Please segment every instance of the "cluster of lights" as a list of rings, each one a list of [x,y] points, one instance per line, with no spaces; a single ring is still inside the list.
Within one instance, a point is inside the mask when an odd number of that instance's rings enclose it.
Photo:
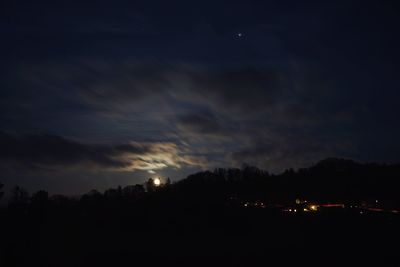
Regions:
[[[304,208],[304,211],[314,211],[312,212],[318,211],[318,208],[320,208],[316,205],[312,204],[313,205],[308,205],[307,208]]]
[[[267,206],[262,202],[257,201],[255,202],[247,202],[242,205],[245,207],[253,207],[264,208]]]
[[[301,211],[308,212],[315,212],[319,210],[319,205],[313,204],[309,204],[304,207],[299,209],[300,208],[288,208],[283,210],[286,212],[292,212],[296,213]],[[308,202],[306,201],[304,201],[296,200],[296,203],[299,204],[304,204]]]
[[[284,209],[283,211],[288,212],[292,212],[297,213],[298,210],[296,209],[290,208],[286,208],[288,209]]]
[[[297,205],[302,204],[308,203],[307,202],[307,200],[296,199],[295,202]]]

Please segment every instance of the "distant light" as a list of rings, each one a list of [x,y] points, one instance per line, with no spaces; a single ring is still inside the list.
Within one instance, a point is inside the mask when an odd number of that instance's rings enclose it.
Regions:
[[[238,37],[242,37],[242,33],[238,33],[237,35]]]
[[[374,201],[377,203],[378,203],[378,200]]]
[[[296,208],[295,210],[294,208],[294,212],[297,212]]]
[[[161,180],[159,178],[155,178],[154,181],[154,185],[156,186],[160,186],[161,184]]]
[[[309,208],[313,211],[317,211],[318,209],[317,205],[310,205]]]

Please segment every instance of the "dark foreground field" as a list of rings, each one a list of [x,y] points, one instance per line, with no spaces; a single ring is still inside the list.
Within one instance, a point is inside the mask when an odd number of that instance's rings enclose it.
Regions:
[[[314,213],[315,214],[285,214],[278,210],[264,209],[246,209],[235,207],[202,205],[194,206],[189,205],[173,206],[164,203],[163,205],[137,205],[130,207],[108,208],[85,210],[73,208],[45,213],[20,213],[13,211],[3,211],[1,221],[1,266],[400,266],[399,243],[399,214],[362,214],[345,210]]]

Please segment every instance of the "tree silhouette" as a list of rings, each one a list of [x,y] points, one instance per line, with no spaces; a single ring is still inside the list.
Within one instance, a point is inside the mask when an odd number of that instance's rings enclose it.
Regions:
[[[93,189],[88,192],[89,193],[84,194],[81,198],[81,200],[85,201],[86,200],[96,202],[100,201],[103,197],[103,195],[98,191],[94,189]]]
[[[31,199],[31,203],[33,206],[41,208],[45,206],[47,203],[49,199],[49,195],[47,191],[41,190],[38,191],[32,195]]]
[[[48,209],[49,200],[49,196],[48,192],[43,190],[38,191],[32,195],[30,207],[32,212],[37,216],[37,219],[42,219],[46,213]]]
[[[12,196],[11,197],[11,202],[14,203],[23,204],[27,204],[29,201],[29,193],[23,188],[19,186],[15,186],[11,191]]]
[[[146,183],[146,188],[147,192],[151,193],[152,192],[154,191],[155,187],[154,183],[154,179],[153,178],[149,178],[147,182]]]
[[[4,186],[4,184],[0,183],[0,201],[1,200],[4,194],[3,190],[2,192],[1,190]]]

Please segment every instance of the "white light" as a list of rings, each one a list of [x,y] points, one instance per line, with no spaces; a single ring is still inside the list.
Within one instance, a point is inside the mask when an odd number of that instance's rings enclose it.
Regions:
[[[242,33],[238,33],[238,35],[237,33],[238,37],[242,37]]]
[[[154,185],[156,186],[160,186],[161,184],[161,180],[159,178],[155,178],[154,181]]]

